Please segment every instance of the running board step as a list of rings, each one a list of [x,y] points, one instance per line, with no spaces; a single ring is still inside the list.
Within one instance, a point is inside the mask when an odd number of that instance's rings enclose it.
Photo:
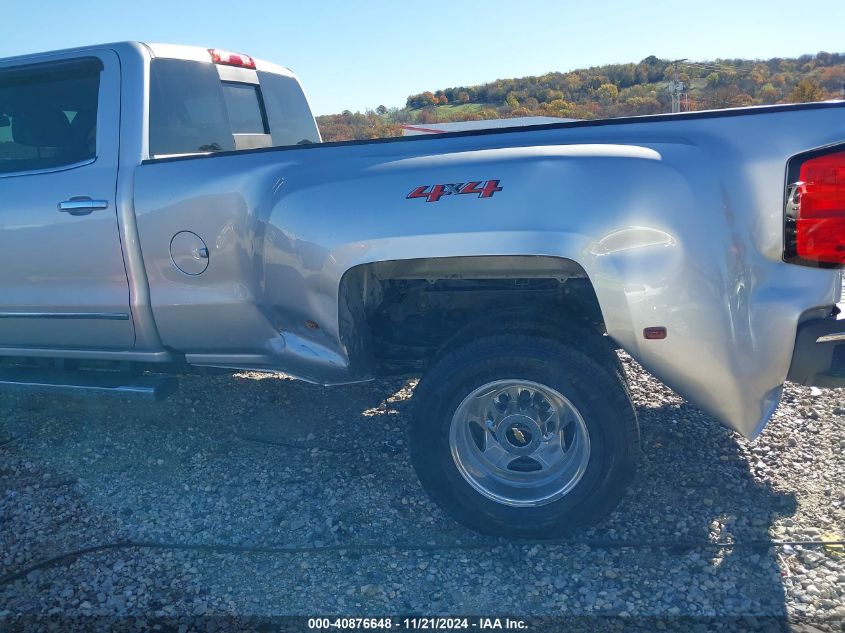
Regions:
[[[20,367],[0,369],[0,390],[21,390],[50,393],[61,393],[71,395],[89,394],[94,395],[109,395],[139,397],[144,399],[161,400],[174,393],[178,385],[177,379],[169,376],[140,375],[114,371],[67,371]]]

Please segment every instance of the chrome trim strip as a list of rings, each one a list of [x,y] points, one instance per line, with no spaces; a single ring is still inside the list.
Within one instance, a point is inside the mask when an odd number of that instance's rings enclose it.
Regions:
[[[53,383],[47,380],[20,380],[8,379],[0,377],[0,385],[12,387],[51,390],[73,392],[83,392],[116,393],[134,395],[153,395],[155,391],[154,387],[130,385],[125,385],[113,387],[109,386],[85,385],[61,384]]]
[[[74,349],[10,347],[0,346],[0,357],[45,358],[85,359],[96,360],[121,361],[158,363],[168,363],[174,360],[173,355],[167,351],[149,352],[141,352],[130,350],[96,350]]]
[[[845,333],[835,333],[821,336],[816,339],[816,343],[822,343],[840,341],[845,341]]]
[[[11,367],[0,371],[0,387],[21,390],[32,390],[44,392],[60,392],[82,394],[86,393],[100,395],[126,395],[146,397],[161,400],[174,392],[177,384],[175,378],[168,376],[137,375],[111,371],[96,371],[68,372],[60,370],[41,370],[33,368],[17,368]]]
[[[0,173],[0,179],[6,178],[37,175],[54,173],[68,171],[96,163],[97,158],[95,157],[72,163],[53,167],[11,172]]]
[[[272,371],[277,361],[273,356],[254,354],[216,354],[194,353],[185,353],[185,361],[192,365],[221,366],[240,368],[251,367],[265,367],[267,371]]]
[[[58,319],[69,320],[86,319],[109,320],[129,320],[129,313],[107,312],[98,313],[94,312],[88,313],[62,312],[0,312],[0,319],[11,319],[15,318],[28,319]]]

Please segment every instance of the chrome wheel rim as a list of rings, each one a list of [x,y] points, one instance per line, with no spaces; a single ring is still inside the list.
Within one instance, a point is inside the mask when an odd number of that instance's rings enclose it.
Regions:
[[[590,457],[590,437],[581,414],[571,402],[556,390],[536,382],[514,379],[506,379],[488,383],[475,389],[461,402],[452,418],[449,434],[451,455],[460,474],[474,489],[489,499],[508,506],[525,507],[541,506],[557,500],[569,493],[583,477]]]

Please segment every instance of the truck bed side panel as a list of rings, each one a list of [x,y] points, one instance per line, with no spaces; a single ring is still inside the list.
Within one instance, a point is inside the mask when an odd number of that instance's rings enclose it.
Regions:
[[[845,139],[845,108],[825,107],[706,118],[681,118],[622,125],[571,127],[435,138],[405,143],[348,144],[146,163],[136,171],[136,212],[155,316],[164,343],[208,364],[236,364],[278,368],[322,383],[354,380],[338,329],[338,290],[343,274],[356,265],[376,261],[476,255],[542,255],[574,260],[587,272],[598,296],[608,333],[647,368],[682,395],[748,437],[758,433],[776,405],[789,365],[797,323],[808,307],[831,305],[839,298],[839,272],[785,265],[781,260],[785,166],[790,155]],[[210,247],[209,270],[198,276],[183,275],[170,262],[169,241],[179,231],[192,230]],[[503,190],[486,200],[474,195],[446,195],[437,202],[406,198],[416,187],[498,179]],[[642,329],[665,325],[669,337],[660,341],[644,341]],[[307,327],[306,320],[320,324],[318,331]]]

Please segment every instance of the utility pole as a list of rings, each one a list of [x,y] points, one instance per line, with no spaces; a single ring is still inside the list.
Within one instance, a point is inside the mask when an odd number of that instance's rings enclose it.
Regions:
[[[673,78],[670,86],[672,101],[672,112],[675,113],[680,112],[680,101],[681,83],[679,79],[679,75],[677,61],[673,65]]]
[[[672,113],[677,113],[682,111],[682,96],[684,92],[685,86],[684,82],[680,81],[679,74],[679,64],[684,61],[687,61],[684,59],[680,59],[672,62],[673,69],[672,78],[669,83],[667,90],[670,93]]]

